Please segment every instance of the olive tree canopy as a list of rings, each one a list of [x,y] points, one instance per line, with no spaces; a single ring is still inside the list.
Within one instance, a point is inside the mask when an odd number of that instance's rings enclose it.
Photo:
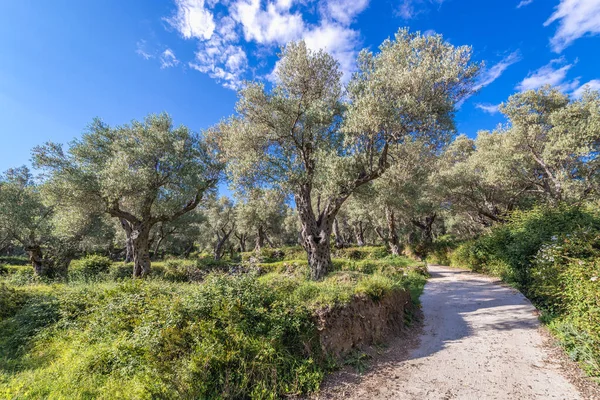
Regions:
[[[48,183],[38,184],[26,166],[7,170],[0,178],[0,230],[3,234],[3,238],[22,247],[27,253],[36,275],[41,276],[54,276],[64,274],[71,259],[80,251],[102,247],[112,240],[113,232],[107,222],[91,208],[83,208],[72,210],[65,207],[62,199],[53,196]]]
[[[307,251],[312,278],[319,279],[325,275],[331,262],[329,240],[335,216],[342,205],[357,188],[379,177],[393,160],[388,156],[390,146],[400,145],[409,136],[437,137],[454,130],[453,117],[455,103],[471,92],[473,81],[480,66],[470,63],[471,50],[467,47],[455,47],[445,42],[440,35],[426,37],[400,29],[394,40],[386,40],[375,55],[364,50],[359,56],[359,70],[349,83],[346,101],[337,62],[328,53],[310,51],[303,42],[287,44],[280,55],[274,88],[268,91],[263,83],[251,83],[240,91],[236,115],[214,128],[212,135],[219,146],[233,181],[238,183],[279,187],[293,194],[301,221],[303,245]]]
[[[34,149],[34,161],[36,166],[48,170],[51,186],[74,206],[83,207],[93,207],[120,219],[132,243],[134,267],[133,275],[137,277],[146,275],[150,272],[149,241],[150,230],[156,223],[172,221],[192,210],[199,204],[206,192],[215,187],[220,167],[213,159],[201,137],[184,126],[174,128],[171,118],[166,114],[148,116],[142,121],[134,121],[130,124],[112,128],[96,118],[81,139],[73,141],[65,153],[61,145],[50,143]]]

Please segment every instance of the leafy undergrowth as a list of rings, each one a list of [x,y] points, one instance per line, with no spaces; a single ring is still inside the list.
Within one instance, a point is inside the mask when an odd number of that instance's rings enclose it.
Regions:
[[[378,299],[393,290],[406,289],[418,297],[425,281],[422,267],[407,259],[386,257],[378,260],[337,261],[335,269],[321,282],[308,281],[301,266],[293,271],[280,266],[270,268],[271,272],[256,269],[240,275],[209,270],[200,282],[179,282],[166,279],[169,268],[166,264],[157,266],[165,270],[153,278],[142,281],[125,280],[111,274],[114,267],[104,265],[102,260],[82,261],[75,269],[79,277],[63,283],[25,282],[14,284],[10,273],[0,278],[0,304],[4,310],[0,319],[0,397],[14,399],[63,398],[75,399],[92,398],[142,399],[147,398],[273,398],[316,391],[326,373],[334,367],[330,358],[322,354],[312,316],[315,310],[325,305],[348,303],[356,293]],[[90,279],[94,272],[103,279]],[[11,267],[15,275],[21,267]]]
[[[542,319],[561,342],[573,360],[577,360],[589,375],[600,381],[600,217],[595,209],[562,206],[554,208],[539,207],[528,211],[520,211],[513,214],[508,223],[494,227],[490,233],[458,247],[450,256],[454,265],[497,276],[518,288],[542,311]]]

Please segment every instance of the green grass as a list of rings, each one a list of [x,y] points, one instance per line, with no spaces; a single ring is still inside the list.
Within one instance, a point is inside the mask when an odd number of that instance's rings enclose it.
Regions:
[[[314,392],[333,366],[330,357],[321,353],[313,314],[319,307],[347,304],[355,295],[368,296],[376,300],[394,290],[409,290],[417,297],[425,282],[422,266],[406,259],[386,257],[378,260],[363,259],[359,260],[337,259],[332,272],[322,281],[314,282],[307,280],[307,266],[302,259],[259,264],[260,269],[235,276],[220,272],[224,265],[195,260],[170,260],[152,265],[156,273],[150,279],[133,281],[123,277],[130,276],[130,267],[112,263],[108,269],[94,264],[92,270],[99,268],[97,277],[73,274],[72,279],[57,283],[30,280],[17,282],[14,277],[25,273],[18,267],[9,267],[10,272],[0,277],[0,305],[5,311],[0,320],[0,398],[18,399],[61,398],[78,399],[101,398],[135,399],[154,398],[274,398]],[[199,282],[176,275],[189,269],[204,272]],[[74,264],[74,270],[83,270],[82,261]]]

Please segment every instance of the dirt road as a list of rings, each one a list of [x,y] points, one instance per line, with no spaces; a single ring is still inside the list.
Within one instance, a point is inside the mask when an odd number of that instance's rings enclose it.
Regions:
[[[402,350],[392,349],[364,377],[341,372],[319,397],[324,398],[367,399],[574,399],[591,398],[581,394],[567,378],[568,374],[556,355],[556,349],[550,349],[539,325],[535,308],[516,290],[500,285],[491,278],[445,267],[433,266],[429,268],[432,275],[421,298],[424,316],[422,332],[411,348]]]

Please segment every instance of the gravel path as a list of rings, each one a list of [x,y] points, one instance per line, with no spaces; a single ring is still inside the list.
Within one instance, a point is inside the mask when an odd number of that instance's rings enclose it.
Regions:
[[[501,285],[494,279],[460,270],[437,266],[430,266],[431,277],[421,298],[424,320],[420,337],[403,349],[390,349],[365,376],[360,376],[347,372],[341,372],[328,384],[318,398],[372,399],[583,399],[592,397],[582,395],[567,377],[572,371],[568,372],[564,361],[550,348],[538,321],[536,310],[527,299],[516,290]],[[406,337],[402,343],[406,346]]]

